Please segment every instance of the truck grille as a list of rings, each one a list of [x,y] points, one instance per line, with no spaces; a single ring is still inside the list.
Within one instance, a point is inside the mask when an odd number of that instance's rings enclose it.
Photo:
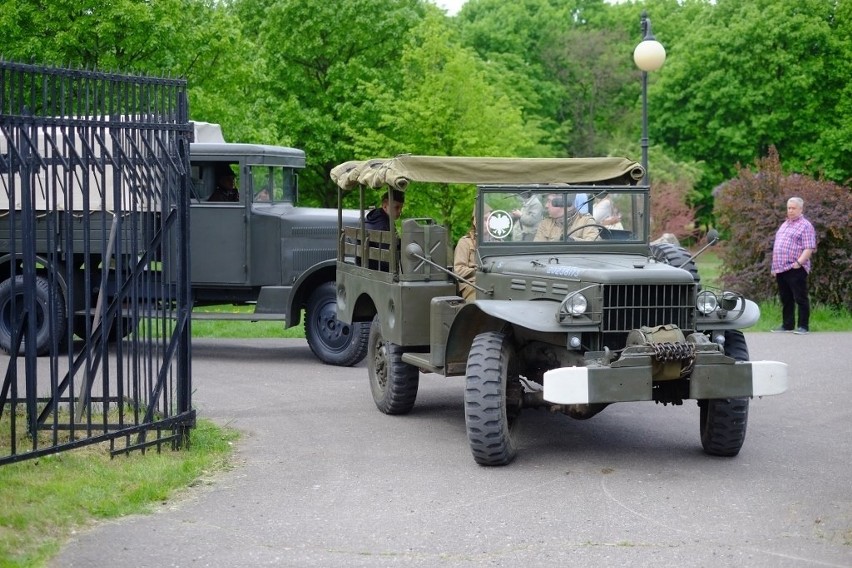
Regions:
[[[644,326],[654,326],[668,324],[673,324],[684,330],[691,330],[694,326],[695,285],[689,284],[651,285],[604,285],[603,290],[602,330],[606,333],[616,333],[625,332]]]

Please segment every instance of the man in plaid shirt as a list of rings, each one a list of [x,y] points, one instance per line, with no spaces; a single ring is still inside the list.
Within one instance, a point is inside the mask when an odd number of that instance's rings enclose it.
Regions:
[[[774,240],[771,271],[777,280],[782,307],[782,325],[772,332],[792,332],[798,334],[807,334],[809,330],[809,313],[810,309],[807,288],[807,277],[811,267],[811,257],[816,248],[816,234],[813,226],[803,215],[804,201],[798,197],[791,197],[787,202],[787,218],[778,229]],[[795,326],[795,309],[798,305],[798,327]]]

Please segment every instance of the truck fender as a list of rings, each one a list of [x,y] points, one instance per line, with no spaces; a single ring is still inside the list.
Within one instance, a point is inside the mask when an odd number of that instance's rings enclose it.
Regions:
[[[317,287],[326,282],[334,282],[336,278],[336,259],[329,259],[318,263],[305,270],[296,280],[293,285],[286,315],[286,327],[292,327],[301,323],[301,313],[307,302],[310,295]]]
[[[535,331],[553,333],[563,333],[568,331],[556,321],[556,314],[559,306],[558,302],[546,300],[516,301],[505,300],[478,300],[474,303],[484,312],[494,318]]]
[[[445,346],[445,366],[447,375],[464,374],[470,349],[474,339],[478,334],[488,331],[500,331],[504,326],[504,322],[484,312],[476,302],[466,304],[460,309],[448,331]]]
[[[559,303],[551,301],[525,301],[477,300],[465,305],[454,319],[447,336],[445,347],[445,363],[448,374],[462,374],[473,340],[478,334],[489,331],[503,331],[508,325],[522,327],[541,332],[565,333],[566,329],[557,323],[555,315]]]

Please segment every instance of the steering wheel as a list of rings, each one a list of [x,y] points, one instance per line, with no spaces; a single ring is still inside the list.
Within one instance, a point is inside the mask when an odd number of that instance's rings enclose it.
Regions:
[[[599,228],[599,232],[595,240],[600,239],[602,231],[606,231],[611,234],[611,230],[605,226],[597,223],[587,223],[589,224],[582,225],[571,230],[564,236],[567,241],[572,234],[588,227],[594,227]],[[572,240],[577,240],[575,239],[569,239]]]

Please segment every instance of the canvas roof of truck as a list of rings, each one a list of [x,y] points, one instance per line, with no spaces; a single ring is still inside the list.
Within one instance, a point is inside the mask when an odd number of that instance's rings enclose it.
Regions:
[[[616,185],[633,185],[643,178],[645,171],[641,164],[629,159],[620,157],[568,158],[519,158],[418,156],[406,154],[391,158],[351,161],[339,165],[331,170],[331,178],[341,189],[348,190],[361,185],[373,188],[389,187],[404,190],[411,181],[444,183],[495,184],[539,184],[556,183],[579,184],[604,183]]]
[[[247,163],[254,165],[279,165],[300,168],[305,168],[305,152],[299,149],[277,146],[257,144],[227,143],[190,143],[190,160],[195,161],[238,161],[244,158]]]
[[[190,159],[194,161],[219,161],[232,162],[241,161],[250,165],[261,165],[305,168],[305,152],[294,148],[257,144],[225,144],[220,125],[212,123],[193,122],[195,140],[204,140],[190,144]],[[106,189],[114,186],[115,168],[109,165],[101,170],[92,167],[85,171],[74,168],[71,182],[57,186],[58,192],[56,198],[49,190],[49,179],[54,175],[41,167],[34,174],[34,207],[37,211],[70,209],[78,211],[83,209],[82,188],[84,184],[84,178],[88,177],[90,192],[89,210],[105,209],[113,212],[116,208],[113,191]],[[21,181],[17,173],[0,172],[0,211],[22,208]],[[64,128],[49,131],[56,143],[48,146],[42,139],[43,133],[39,131],[38,147],[47,159],[55,158],[55,149],[65,150],[67,132]],[[128,201],[134,192],[133,184],[138,182],[138,173],[129,168],[120,178],[125,196],[123,200]],[[8,142],[5,136],[0,136],[0,154],[8,152]],[[143,202],[142,207],[159,208],[159,202],[156,197],[151,203]],[[77,137],[74,142],[77,153],[83,153],[81,138]],[[100,157],[103,152],[102,147],[94,146],[95,156]],[[65,197],[66,192],[73,196],[68,207]]]
[[[247,163],[254,165],[278,165],[299,168],[305,168],[305,152],[295,148],[261,144],[239,143],[226,143],[220,124],[214,123],[193,121],[194,141],[190,146],[190,156],[193,161],[237,161],[245,158]]]

